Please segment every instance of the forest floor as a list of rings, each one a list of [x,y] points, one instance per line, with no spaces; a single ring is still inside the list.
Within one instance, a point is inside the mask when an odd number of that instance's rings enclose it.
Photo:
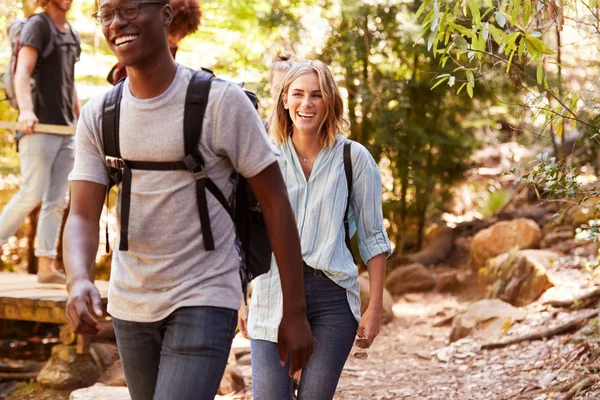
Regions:
[[[443,323],[467,307],[468,300],[455,295],[438,293],[407,294],[397,299],[394,308],[395,319],[384,327],[368,353],[368,359],[360,360],[350,356],[342,374],[335,398],[340,400],[369,399],[391,400],[395,399],[510,400],[526,400],[563,399],[571,387],[582,380],[590,369],[582,364],[585,352],[590,350],[589,346],[569,342],[572,335],[558,335],[547,340],[525,342],[494,350],[479,350],[476,342],[467,338],[449,346],[450,323]],[[550,325],[574,318],[578,312],[565,312],[562,316],[544,310],[541,304],[531,305],[529,314],[525,321],[509,330],[508,334],[536,330],[545,323]],[[572,399],[600,399],[600,383],[595,383],[580,392]],[[247,386],[246,393],[234,397],[240,399],[251,399],[251,369],[249,365],[241,368]]]
[[[599,287],[600,278],[576,265],[572,256],[567,256],[547,270],[556,281],[556,286],[548,291],[537,301],[522,308],[527,314],[523,321],[511,323],[504,329],[504,333],[494,337],[485,337],[478,342],[469,336],[451,344],[449,340],[452,327],[452,319],[481,297],[475,284],[471,281],[452,293],[438,293],[434,292],[406,294],[395,298],[394,319],[384,326],[370,349],[366,360],[360,360],[350,356],[343,371],[336,394],[335,400],[375,399],[386,400],[398,399],[491,400],[600,399],[600,324],[594,307],[583,309],[556,308],[549,304],[553,299],[564,299],[576,296],[586,289]],[[593,315],[585,324],[562,334],[550,335],[544,340],[525,341],[491,350],[481,350],[482,343],[494,343],[566,325],[584,314]],[[237,399],[251,399],[251,366],[238,365],[246,384],[246,391],[233,397]],[[244,339],[237,337],[234,345],[244,346]]]

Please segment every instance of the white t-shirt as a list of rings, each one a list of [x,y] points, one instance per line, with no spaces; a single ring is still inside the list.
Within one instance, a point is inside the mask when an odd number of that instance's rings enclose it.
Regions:
[[[129,251],[119,251],[117,242],[114,248],[110,282],[108,312],[117,319],[137,322],[152,322],[162,320],[178,308],[192,306],[210,306],[238,309],[241,299],[240,258],[235,248],[233,223],[228,213],[208,190],[207,197],[215,250],[205,251],[196,199],[195,179],[189,171],[157,171],[133,170],[128,238]],[[246,177],[254,176],[276,161],[278,152],[267,137],[262,121],[243,91],[231,83],[214,80],[211,87],[199,148],[204,160],[206,173],[228,199],[231,195],[233,186],[229,179],[234,169]],[[162,95],[149,99],[137,99],[129,91],[129,81],[125,80],[120,112],[120,150],[123,159],[141,161],[180,161],[184,156],[183,118],[186,92],[192,71],[179,65],[173,83]],[[69,179],[108,184],[108,173],[104,160],[101,128],[103,96],[97,96],[84,106],[77,128],[75,165]],[[119,221],[120,210],[118,206],[117,215]]]

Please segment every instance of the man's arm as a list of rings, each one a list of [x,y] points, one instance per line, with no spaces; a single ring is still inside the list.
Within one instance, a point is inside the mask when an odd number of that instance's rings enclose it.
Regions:
[[[14,79],[15,92],[19,109],[19,115],[18,120],[21,131],[27,134],[32,134],[34,124],[40,122],[34,112],[34,105],[32,97],[30,80],[34,71],[38,57],[38,51],[35,47],[29,46],[23,46],[19,51],[17,64]]]
[[[247,179],[261,208],[266,225],[270,241],[279,269],[283,298],[283,315],[279,330],[278,341],[280,360],[284,366],[289,353],[290,363],[290,377],[305,365],[311,355],[313,348],[312,334],[306,316],[306,304],[304,288],[302,261],[299,236],[297,231],[295,218],[288,199],[287,190],[277,162],[274,162],[254,177]]]
[[[106,193],[106,185],[85,181],[73,181],[71,187],[71,207],[65,227],[63,239],[63,252],[64,262],[67,278],[67,288],[69,295],[66,312],[67,319],[73,330],[78,333],[93,334],[99,333],[102,329],[96,317],[102,316],[102,308],[100,295],[93,282],[94,278],[92,274],[99,242],[99,222],[102,210],[104,197]]]

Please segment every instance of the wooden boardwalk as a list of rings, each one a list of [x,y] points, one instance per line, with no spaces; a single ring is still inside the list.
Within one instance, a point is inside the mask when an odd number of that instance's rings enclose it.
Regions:
[[[65,284],[38,284],[36,275],[13,273],[0,273],[0,319],[7,319],[66,324],[65,309],[68,296]],[[108,288],[108,281],[96,281],[95,283],[100,292],[104,306],[106,308]]]

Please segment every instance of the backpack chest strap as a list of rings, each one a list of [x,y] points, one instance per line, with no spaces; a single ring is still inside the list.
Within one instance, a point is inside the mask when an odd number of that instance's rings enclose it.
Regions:
[[[225,197],[221,191],[211,179],[207,177],[202,168],[190,161],[190,156],[185,156],[184,161],[162,162],[122,160],[122,183],[121,206],[121,226],[119,250],[124,251],[128,251],[128,232],[131,198],[132,170],[162,171],[183,170],[192,172],[196,180],[196,196],[206,250],[214,250],[214,243],[211,229],[206,237],[205,231],[207,224],[202,224],[202,220],[209,221],[208,206],[206,195],[206,189],[214,196],[233,219],[232,211]]]

